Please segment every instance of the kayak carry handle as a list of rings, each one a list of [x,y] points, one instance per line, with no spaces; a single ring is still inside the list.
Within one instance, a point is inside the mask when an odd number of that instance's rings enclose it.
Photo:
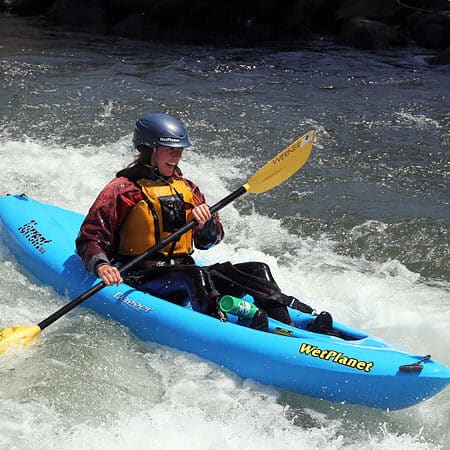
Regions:
[[[425,356],[420,360],[415,363],[411,364],[403,365],[399,367],[399,370],[403,372],[421,372],[423,368],[422,363],[427,361],[431,359],[431,354],[429,354]]]

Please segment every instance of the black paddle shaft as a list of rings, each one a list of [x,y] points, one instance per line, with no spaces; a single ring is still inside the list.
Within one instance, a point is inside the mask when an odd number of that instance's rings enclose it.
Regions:
[[[197,222],[193,220],[191,220],[178,230],[160,242],[118,269],[122,275],[123,274],[153,254],[159,251],[170,243],[178,239],[184,234],[196,226]],[[85,292],[61,308],[38,324],[39,328],[42,330],[50,325],[67,313],[98,292],[107,285],[102,281],[101,281]],[[215,213],[248,191],[242,186],[223,199],[218,202],[210,208],[210,213]]]

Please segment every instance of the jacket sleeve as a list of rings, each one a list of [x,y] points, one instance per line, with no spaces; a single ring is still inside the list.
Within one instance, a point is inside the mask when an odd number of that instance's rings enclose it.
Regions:
[[[85,218],[80,228],[79,234],[76,240],[76,249],[78,254],[82,259],[87,270],[91,272],[95,273],[98,265],[103,262],[109,263],[116,253],[118,242],[118,231],[121,224],[134,206],[141,198],[141,192],[135,185],[125,178],[115,178],[102,190],[94,202]]]
[[[219,243],[224,238],[224,230],[217,213],[214,213],[209,221],[200,229],[194,227],[193,235],[195,247],[200,250],[205,250]],[[194,198],[194,202],[196,206],[205,203],[205,197],[197,185],[186,179],[184,179],[185,183],[191,188]]]

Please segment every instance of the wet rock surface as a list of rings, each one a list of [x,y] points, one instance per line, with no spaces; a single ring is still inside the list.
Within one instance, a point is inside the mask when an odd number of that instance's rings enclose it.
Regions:
[[[143,39],[153,39],[225,45],[259,45],[264,43],[288,41],[292,42],[305,40],[310,36],[320,34],[334,37],[336,43],[366,50],[380,50],[410,45],[416,45],[437,51],[431,64],[448,64],[448,49],[450,45],[450,3],[446,0],[324,0],[257,0],[231,0],[227,2],[210,2],[200,0],[0,0],[0,13],[28,16],[40,15],[52,23],[72,29]]]

